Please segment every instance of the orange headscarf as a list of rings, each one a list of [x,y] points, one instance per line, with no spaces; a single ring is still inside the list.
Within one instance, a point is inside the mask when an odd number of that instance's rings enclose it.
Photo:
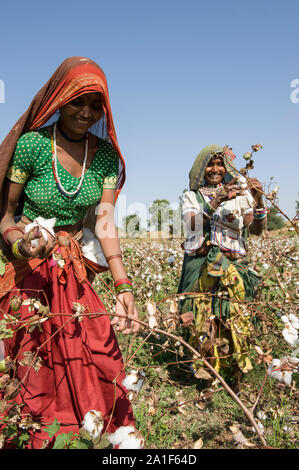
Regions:
[[[101,93],[103,100],[103,110],[105,115],[107,126],[107,132],[112,143],[120,158],[119,174],[116,189],[116,200],[120,192],[125,181],[125,162],[119,148],[116,135],[110,106],[107,82],[103,71],[95,62],[90,59],[82,57],[72,57],[67,59],[61,64],[48,81],[35,96],[26,112],[20,118],[4,140],[0,146],[0,190],[1,190],[9,162],[14,152],[18,140],[21,135],[29,131],[36,130],[45,124],[54,114],[60,108],[74,99],[83,94],[91,92],[97,92]]]

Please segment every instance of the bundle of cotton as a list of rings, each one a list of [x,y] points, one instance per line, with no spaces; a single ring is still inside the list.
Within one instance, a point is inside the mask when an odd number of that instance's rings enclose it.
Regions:
[[[108,267],[108,265],[100,244],[98,240],[92,232],[88,228],[84,227],[82,231],[83,235],[81,244],[82,248],[82,252],[85,257],[98,264],[104,267]]]

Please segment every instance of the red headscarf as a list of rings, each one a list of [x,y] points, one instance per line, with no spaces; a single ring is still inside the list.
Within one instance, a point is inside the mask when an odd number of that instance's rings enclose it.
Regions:
[[[48,81],[35,96],[26,112],[20,118],[4,140],[0,146],[0,190],[2,186],[9,162],[14,152],[18,140],[21,135],[25,133],[39,128],[47,122],[59,108],[81,95],[90,92],[97,92],[101,93],[103,100],[103,110],[105,115],[107,126],[107,132],[112,144],[120,157],[120,163],[116,194],[117,198],[125,181],[125,163],[119,148],[116,135],[110,106],[107,82],[103,71],[95,62],[90,59],[82,57],[72,57],[67,59],[61,64]]]

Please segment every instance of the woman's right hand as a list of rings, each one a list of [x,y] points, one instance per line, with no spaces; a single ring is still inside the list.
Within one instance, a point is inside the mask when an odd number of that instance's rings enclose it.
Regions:
[[[18,248],[19,246],[19,252],[24,256],[28,258],[37,258],[44,259],[48,257],[53,249],[55,244],[55,238],[49,234],[48,236],[48,240],[46,241],[43,236],[40,229],[34,238],[39,241],[38,242],[37,246],[32,246],[31,242],[32,240],[30,233],[25,233],[22,239],[19,243]]]

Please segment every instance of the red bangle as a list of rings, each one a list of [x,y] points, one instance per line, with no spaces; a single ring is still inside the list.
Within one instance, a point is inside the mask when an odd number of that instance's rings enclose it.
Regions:
[[[18,227],[10,227],[4,231],[3,235],[2,235],[4,240],[7,245],[10,245],[10,242],[7,240],[7,236],[9,232],[14,231],[19,231],[23,234],[24,234],[24,230],[22,228]]]
[[[114,287],[116,287],[122,284],[128,284],[132,285],[132,282],[127,278],[123,279],[120,279],[116,281],[115,280]]]
[[[115,258],[122,258],[122,254],[117,254],[109,256],[106,258],[106,260],[107,262],[112,259]]]

